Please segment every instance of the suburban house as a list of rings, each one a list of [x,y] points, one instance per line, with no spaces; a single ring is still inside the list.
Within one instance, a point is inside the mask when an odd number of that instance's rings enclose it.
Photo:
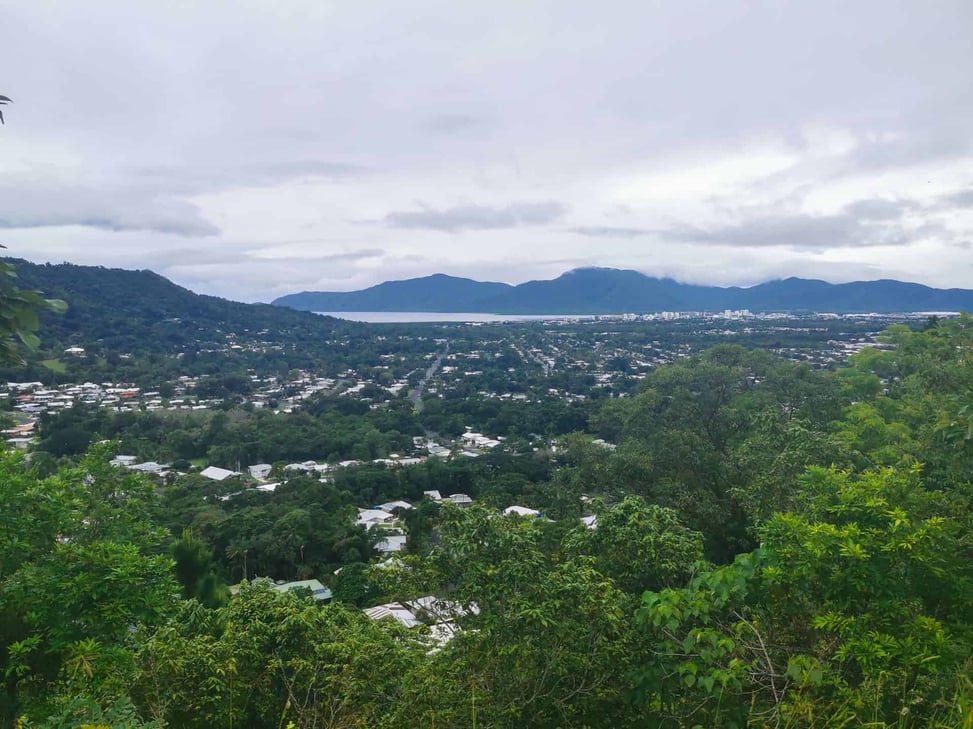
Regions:
[[[539,516],[540,512],[534,509],[516,505],[512,505],[503,510],[503,515],[516,515],[522,517],[535,517]]]
[[[370,527],[388,523],[394,521],[394,515],[386,511],[379,509],[359,509],[356,524],[361,526]]]
[[[269,476],[272,469],[272,464],[256,464],[248,467],[248,471],[251,477],[258,480],[264,480]]]
[[[280,583],[272,585],[273,589],[279,592],[288,592],[296,590],[309,590],[312,596],[316,602],[323,602],[332,599],[332,591],[321,583],[316,579],[305,580]]]
[[[209,466],[201,471],[200,475],[209,479],[220,482],[233,477],[238,477],[242,475],[240,472],[233,471],[213,466]]]
[[[378,509],[392,513],[395,509],[403,509],[408,510],[414,508],[411,504],[405,501],[400,500],[383,503],[378,508]]]
[[[405,606],[397,602],[393,602],[369,608],[364,610],[365,614],[372,620],[394,619],[406,627],[410,628],[418,626],[422,624],[411,611]]]
[[[376,550],[384,554],[400,552],[405,548],[407,539],[406,535],[387,535],[374,546]]]
[[[439,646],[444,645],[460,630],[455,619],[470,614],[477,615],[480,611],[475,604],[465,609],[461,604],[429,595],[414,600],[383,604],[364,610],[365,614],[373,620],[393,619],[410,628],[422,625],[428,625],[433,641]]]
[[[130,470],[137,471],[143,473],[150,473],[161,474],[168,466],[151,461],[142,463],[133,464],[126,467]]]

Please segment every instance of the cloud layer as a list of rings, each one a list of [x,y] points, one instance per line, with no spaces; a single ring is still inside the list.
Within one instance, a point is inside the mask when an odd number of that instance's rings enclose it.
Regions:
[[[0,243],[26,259],[152,268],[193,289],[244,300],[266,300],[295,290],[360,288],[384,280],[437,272],[514,282],[553,276],[575,265],[619,266],[694,282],[745,285],[773,276],[812,275],[833,281],[891,276],[942,286],[970,286],[973,277],[973,43],[973,5],[965,0],[842,3],[837,0],[769,6],[701,0],[676,3],[482,2],[338,3],[286,0],[270,4],[93,2],[82,5],[41,1],[4,8],[0,68],[7,69],[0,92],[13,98],[0,131]]]
[[[427,229],[453,233],[464,231],[491,230],[511,228],[527,225],[539,225],[552,222],[562,217],[566,211],[563,206],[555,202],[544,202],[540,203],[516,203],[498,207],[471,205],[459,206],[442,210],[426,208],[420,210],[391,212],[384,217],[387,225],[394,228]]]

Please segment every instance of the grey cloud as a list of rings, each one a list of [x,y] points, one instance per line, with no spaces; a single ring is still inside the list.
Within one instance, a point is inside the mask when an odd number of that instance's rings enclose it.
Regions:
[[[457,232],[465,230],[485,230],[511,228],[527,225],[539,225],[552,222],[563,216],[566,210],[561,204],[552,201],[537,203],[516,203],[501,207],[492,207],[472,205],[455,207],[439,210],[428,208],[417,211],[391,212],[384,217],[386,225],[393,228],[420,229],[429,229],[447,232]]]
[[[263,261],[303,263],[307,265],[314,265],[355,262],[382,257],[389,254],[385,249],[371,248],[333,253],[327,252],[300,254],[292,254],[285,251],[280,253],[276,252],[277,246],[272,246],[265,248],[247,252],[246,257],[250,259]]]
[[[973,188],[945,195],[940,198],[941,202],[949,206],[962,208],[973,207]]]
[[[744,247],[758,247],[781,246],[799,250],[815,251],[827,249],[906,245],[926,236],[950,236],[943,224],[924,216],[917,216],[914,222],[905,217],[914,212],[924,213],[928,209],[914,200],[870,198],[856,201],[847,205],[836,214],[828,215],[801,213],[761,214],[752,211],[748,218],[737,224],[705,228],[690,226],[674,226],[656,231],[662,236],[674,241]]]
[[[277,184],[304,177],[315,177],[338,181],[344,181],[365,175],[370,170],[363,165],[322,160],[304,160],[297,159],[262,163],[220,165],[216,166],[198,164],[179,167],[170,165],[153,165],[117,170],[115,174],[119,176],[132,175],[143,186],[150,184],[161,189],[184,195],[221,191],[226,189],[257,185]]]
[[[55,184],[34,183],[30,184],[0,184],[0,228],[34,228],[68,226],[80,226],[115,232],[141,230],[185,236],[203,236],[218,235],[219,229],[201,216],[197,207],[189,201],[154,191],[135,188],[70,186]]]
[[[836,282],[881,278],[884,267],[859,261],[837,263],[813,258],[792,258],[780,261],[769,260],[763,257],[750,255],[744,250],[734,251],[733,264],[713,273],[712,267],[704,262],[653,263],[650,267],[641,269],[646,275],[672,278],[683,283],[728,286],[750,286],[772,280],[797,275],[803,278],[816,278]]]
[[[210,260],[198,262],[190,258],[172,262],[158,268],[160,273],[196,291],[250,301],[268,301],[280,295],[308,290],[357,290],[389,278],[370,266],[360,266],[363,260],[374,258],[374,249],[359,251],[352,251],[314,258],[303,258],[298,256],[264,259],[251,256],[229,256],[223,261]],[[382,266],[403,273],[404,277],[421,276],[426,271],[407,256],[383,255]]]
[[[852,216],[843,214],[827,216],[801,215],[787,215],[759,218],[734,225],[705,229],[690,226],[669,228],[658,231],[664,238],[682,242],[744,247],[758,247],[781,246],[802,250],[819,250],[837,248],[901,245],[910,243],[910,236],[899,226],[867,225]]]
[[[473,130],[480,129],[486,126],[487,120],[483,117],[470,114],[441,114],[430,118],[424,122],[423,126],[430,131],[443,134],[457,134]]]
[[[388,253],[383,249],[373,248],[330,254],[326,254],[310,257],[310,260],[328,262],[345,262],[360,261],[384,256]]]
[[[717,278],[753,244],[760,260],[779,258],[775,243],[813,252],[787,262],[794,274],[827,246],[865,246],[914,238],[923,215],[955,226],[947,240],[969,240],[970,221],[949,211],[973,204],[970,195],[959,191],[917,210],[893,201],[863,202],[831,216],[799,215],[804,199],[769,210],[753,210],[798,184],[835,200],[850,188],[925,199],[938,166],[949,179],[973,158],[972,46],[962,29],[973,27],[973,4],[966,0],[859,0],[854,12],[868,22],[847,33],[848,4],[835,0],[775,5],[693,0],[677,3],[543,3],[435,3],[423,12],[386,0],[369,3],[139,3],[99,0],[93,3],[7,3],[0,66],[17,70],[2,89],[18,102],[0,133],[0,218],[5,226],[85,225],[83,229],[23,228],[9,238],[33,241],[38,255],[57,250],[54,240],[85,240],[87,262],[111,261],[112,250],[124,244],[135,263],[193,245],[185,236],[213,235],[206,243],[248,262],[246,280],[228,266],[211,272],[223,290],[274,286],[271,263],[253,260],[248,224],[260,215],[262,234],[322,236],[324,258],[335,253],[333,241],[388,250],[389,268],[363,264],[361,276],[422,275],[444,265],[440,241],[415,235],[414,230],[491,230],[491,256],[512,250],[511,270],[521,279],[549,273],[541,263],[572,245],[593,264],[654,265],[659,250],[643,245],[637,215],[573,218],[594,199],[612,209],[621,177],[665,177],[667,172],[782,147],[795,164],[757,187],[718,186],[701,171],[699,185],[722,202],[711,227],[693,228],[695,179],[674,188],[646,190],[646,210],[665,215],[672,245],[659,244],[673,258]],[[454,205],[457,200],[478,201],[487,189],[511,200],[558,200],[547,207]],[[339,263],[309,259],[280,270],[288,282],[314,277]],[[929,262],[929,280],[957,281],[955,261]],[[699,260],[698,249],[680,240],[735,245]],[[271,189],[310,176],[334,183],[297,190]],[[427,258],[409,266],[399,251]],[[302,226],[319,205],[321,212],[309,229]],[[412,197],[428,201],[428,210],[406,202]],[[895,265],[872,251],[887,272]],[[267,255],[293,256],[285,247]]]
[[[859,220],[878,221],[898,220],[906,213],[921,208],[919,204],[911,200],[889,200],[876,198],[857,201],[848,205],[844,209],[845,214]]]
[[[847,156],[847,173],[858,174],[864,171],[882,171],[944,161],[970,154],[973,147],[965,119],[960,115],[953,119],[932,116],[927,112],[908,113],[897,123],[888,127],[893,133],[891,140],[867,141],[856,146]],[[972,110],[968,101],[966,113]]]
[[[220,267],[251,266],[258,271],[262,265],[268,269],[280,266],[301,270],[305,276],[309,271],[332,271],[345,270],[346,265],[389,255],[384,249],[372,248],[334,252],[325,251],[295,254],[288,252],[283,247],[279,250],[277,246],[267,246],[243,251],[233,247],[211,248],[204,250],[195,250],[177,247],[147,256],[132,252],[121,251],[113,255],[116,261],[128,266],[158,268],[168,270],[176,267],[197,270],[207,267],[217,271]]]
[[[654,232],[648,229],[624,227],[606,226],[580,226],[567,229],[570,232],[585,236],[601,238],[633,238],[651,234]]]
[[[243,169],[241,176],[244,180],[250,179],[273,182],[285,181],[297,177],[320,177],[336,180],[343,180],[367,173],[367,168],[362,165],[324,161],[306,160],[295,160],[287,162],[275,162]],[[230,182],[227,178],[223,182]]]

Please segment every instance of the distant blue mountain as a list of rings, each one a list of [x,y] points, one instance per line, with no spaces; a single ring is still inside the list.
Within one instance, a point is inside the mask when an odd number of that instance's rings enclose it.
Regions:
[[[887,280],[832,284],[823,281],[794,278],[772,281],[746,288],[702,286],[679,283],[671,279],[650,277],[636,271],[602,268],[583,268],[570,271],[552,280],[536,280],[517,285],[478,281],[441,274],[400,281],[390,281],[355,292],[305,292],[279,297],[272,304],[302,310],[325,312],[374,311],[499,313],[504,314],[586,314],[647,313],[661,311],[716,311],[726,309],[749,309],[754,312],[777,311],[858,312],[973,311],[973,291],[961,289],[936,289],[919,284]]]
[[[514,288],[508,284],[483,282],[440,274],[399,281],[388,281],[359,291],[347,292],[304,292],[282,296],[273,301],[274,305],[309,311],[388,311],[475,312],[483,309],[466,308],[478,301],[499,297],[504,293]]]

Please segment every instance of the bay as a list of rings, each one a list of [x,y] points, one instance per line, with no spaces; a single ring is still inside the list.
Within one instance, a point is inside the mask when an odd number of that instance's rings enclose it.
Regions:
[[[563,320],[586,320],[597,319],[600,315],[554,314],[508,314],[443,312],[375,312],[345,311],[343,312],[314,312],[318,314],[363,323],[476,323]]]

